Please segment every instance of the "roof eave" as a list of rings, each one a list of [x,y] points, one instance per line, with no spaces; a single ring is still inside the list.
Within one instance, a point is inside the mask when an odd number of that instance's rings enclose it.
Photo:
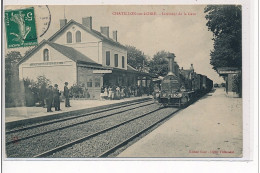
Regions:
[[[79,64],[93,65],[98,66],[103,66],[100,64],[96,63],[88,62],[77,60],[76,63]]]
[[[74,24],[78,26],[89,33],[102,40],[103,38],[99,36],[93,32],[90,31],[92,30],[89,30],[81,24],[77,22],[72,19],[68,22],[68,23],[61,28],[59,29],[61,30],[59,30],[48,39],[48,41],[53,41],[51,40],[56,39],[54,38],[62,32],[66,30],[65,29],[71,24]]]
[[[119,47],[125,49],[127,52],[127,48],[119,43],[120,42],[114,42],[107,39],[102,39],[104,38],[100,39],[105,42],[107,42]]]
[[[34,52],[42,46],[47,43],[48,45],[48,41],[44,39],[45,40],[43,40],[29,52],[17,63],[17,66],[19,66],[23,61],[27,59],[32,55],[33,55]]]

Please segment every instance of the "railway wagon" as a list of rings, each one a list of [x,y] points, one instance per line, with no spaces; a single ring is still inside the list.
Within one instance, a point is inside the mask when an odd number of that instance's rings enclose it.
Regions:
[[[195,72],[193,80],[194,86],[193,84],[193,89],[195,92],[196,97],[198,97],[200,95],[201,89],[202,88],[201,85],[201,75],[196,73]]]
[[[213,81],[209,79],[204,75],[194,73],[193,64],[189,70],[185,70],[181,69],[182,70],[176,70],[177,65],[176,67],[174,60],[174,54],[170,54],[167,58],[169,59],[169,70],[167,75],[161,80],[160,89],[159,91],[154,94],[154,98],[156,101],[164,106],[174,106],[183,107],[187,105],[195,99],[204,94],[208,91],[212,89],[211,85],[213,85]],[[176,71],[180,72],[176,74]]]
[[[206,79],[206,88],[207,92],[210,92],[213,88],[213,81],[211,79],[207,78]]]
[[[206,85],[206,81],[207,77],[205,75],[201,75],[201,88],[202,90],[206,90],[207,86]]]

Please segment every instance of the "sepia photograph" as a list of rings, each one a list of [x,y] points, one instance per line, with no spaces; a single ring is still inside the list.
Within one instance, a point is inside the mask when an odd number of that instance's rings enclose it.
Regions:
[[[3,7],[3,66],[2,86],[3,90],[3,122],[4,126],[3,145],[3,154],[6,159],[74,159],[113,158],[119,159],[132,158],[238,158],[244,157],[243,112],[243,101],[242,83],[245,76],[242,72],[242,14],[242,5],[222,5],[207,4],[203,5],[7,5]]]

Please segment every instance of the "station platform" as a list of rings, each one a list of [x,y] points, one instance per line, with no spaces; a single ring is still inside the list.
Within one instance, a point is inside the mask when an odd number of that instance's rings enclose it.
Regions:
[[[6,125],[9,124],[14,124],[23,121],[26,123],[26,121],[30,121],[33,119],[39,119],[44,120],[45,116],[47,120],[47,118],[61,115],[61,116],[69,113],[76,113],[82,111],[94,111],[102,108],[103,109],[111,106],[115,106],[118,104],[122,104],[126,103],[140,100],[145,99],[152,98],[152,96],[144,96],[140,97],[134,97],[126,98],[118,100],[70,100],[70,103],[71,107],[65,107],[65,103],[61,101],[60,108],[61,106],[61,111],[55,111],[54,106],[52,109],[53,112],[47,112],[47,108],[39,107],[21,107],[5,108],[5,121]]]
[[[172,158],[185,157],[189,158],[210,157],[218,158],[229,157],[242,157],[243,140],[242,135],[242,98],[233,98],[227,97],[223,88],[217,88],[214,92],[209,93],[193,104],[179,112],[166,122],[119,154],[117,157],[122,158],[132,158],[130,157],[141,158],[149,157],[152,158]]]

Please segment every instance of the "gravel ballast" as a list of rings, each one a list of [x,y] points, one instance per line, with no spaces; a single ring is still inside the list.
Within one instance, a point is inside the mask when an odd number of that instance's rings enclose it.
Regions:
[[[119,112],[124,111],[138,107],[144,106],[153,103],[151,102],[147,102],[145,103],[141,103],[137,105],[131,105],[126,107],[114,109],[112,110],[100,113],[94,113],[89,115],[78,117],[73,118],[75,119],[66,120],[59,122],[34,128],[23,131],[20,131],[12,133],[6,135],[6,142],[10,142],[9,143],[13,141],[14,137],[18,137],[18,139],[24,138],[29,136],[47,132],[53,130],[60,128],[65,128],[68,126],[77,125],[77,124],[82,122],[91,120],[97,118],[101,118],[108,115],[112,115]]]
[[[7,157],[20,157],[22,158],[27,157],[29,158],[35,155],[53,148],[64,144],[68,142],[96,132],[124,121],[145,113],[149,112],[149,111],[157,109],[159,107],[156,105],[149,105],[151,106],[146,106],[129,111],[114,115],[110,117],[104,118],[97,120],[84,124],[77,125],[69,128],[53,132],[40,136],[34,137],[27,140],[17,142],[6,146]],[[56,128],[55,126],[51,128]],[[121,110],[117,110],[117,112]]]
[[[165,108],[167,109],[162,109],[158,111],[146,116],[128,123],[124,125],[118,127],[103,134],[101,134],[88,140],[58,152],[57,152],[52,155],[47,157],[54,158],[83,158],[96,157],[98,156],[105,151],[109,149],[128,138],[142,130],[148,127],[154,123],[164,118],[173,112],[177,110],[178,109],[170,108]]]

